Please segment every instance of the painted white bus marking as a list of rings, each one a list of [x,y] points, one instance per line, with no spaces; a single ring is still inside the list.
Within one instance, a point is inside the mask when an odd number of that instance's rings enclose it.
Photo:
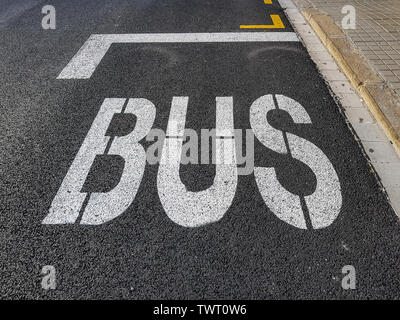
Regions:
[[[138,142],[149,133],[155,119],[156,110],[154,105],[146,99],[129,99],[125,112],[136,115],[137,121],[134,130],[126,136],[116,137],[112,141],[105,135],[114,114],[122,112],[126,99],[114,99],[105,100],[54,199],[48,214],[43,221],[44,224],[66,224],[76,222],[83,207],[81,224],[99,225],[112,220],[122,214],[133,201],[142,179],[146,162],[146,154],[143,148]],[[163,146],[157,180],[157,186],[161,202],[169,218],[177,224],[187,227],[196,227],[219,221],[230,207],[236,192],[238,177],[234,131],[233,110],[233,97],[216,97],[216,173],[213,185],[206,190],[191,193],[181,181],[179,175],[188,101],[189,97],[173,97],[166,136]],[[254,101],[250,108],[250,123],[255,135],[263,145],[276,152],[289,155],[307,165],[317,177],[317,186],[313,194],[303,197],[291,193],[280,185],[274,168],[254,167],[254,173],[259,190],[266,204],[279,219],[300,229],[313,228],[325,228],[333,223],[340,211],[342,203],[340,183],[335,170],[326,155],[314,144],[293,134],[274,129],[267,121],[267,113],[275,108],[274,96],[266,95]],[[118,185],[110,192],[85,194],[81,190],[96,156],[104,153],[110,143],[109,154],[121,156],[125,161],[125,167]],[[295,123],[311,124],[311,120],[305,109],[296,101],[281,95],[276,95],[277,107],[289,113]]]
[[[94,34],[90,36],[77,53],[59,75],[56,79],[86,79],[90,78],[110,47],[114,43],[214,43],[237,42],[298,42],[299,39],[295,32],[230,32],[228,33],[165,33],[123,34]]]
[[[121,156],[125,161],[125,167],[118,185],[109,192],[101,193],[92,193],[83,213],[81,224],[101,224],[111,220],[123,213],[132,202],[140,185],[146,162],[146,155],[144,149],[138,142],[148,134],[154,122],[156,111],[154,105],[146,99],[129,99],[125,112],[134,114],[137,118],[137,123],[133,131],[125,136],[114,138],[108,154]],[[71,224],[76,222],[87,194],[80,192],[96,156],[104,153],[110,138],[105,135],[114,114],[121,113],[126,99],[112,98],[114,99],[105,99],[91,127],[60,188],[54,199],[48,214],[43,221],[44,224]]]
[[[238,177],[237,173],[235,143],[233,136],[233,97],[216,97],[216,130],[219,135],[228,134],[230,139],[225,139],[222,137],[216,137],[216,172],[213,185],[207,189],[197,192],[188,191],[186,187],[181,181],[179,173],[180,168],[183,138],[179,137],[166,138],[161,162],[158,173],[157,184],[160,200],[166,213],[171,220],[180,225],[186,227],[196,227],[218,221],[222,218],[232,203],[236,190]],[[188,98],[174,97],[172,103],[167,135],[170,135],[170,127],[179,121],[178,125],[180,129],[179,134],[182,135],[185,123],[185,119],[181,115],[186,114]]]
[[[305,213],[310,216],[312,227],[316,229],[327,227],[335,220],[340,211],[342,203],[340,184],[335,170],[326,155],[316,146],[312,143],[291,133],[286,133],[291,156],[305,163],[317,176],[317,186],[314,194],[304,197],[309,212],[303,212],[300,197],[289,192],[280,185],[276,175],[275,168],[255,167],[254,172],[259,190],[266,204],[278,218],[300,229],[307,229]],[[259,98],[252,105],[250,109],[250,122],[256,136],[262,144],[273,151],[284,154],[288,154],[282,131],[274,129],[267,120],[267,112],[276,108],[271,94]],[[311,124],[311,119],[304,108],[296,101],[281,95],[276,96],[279,108],[289,113],[295,123]]]

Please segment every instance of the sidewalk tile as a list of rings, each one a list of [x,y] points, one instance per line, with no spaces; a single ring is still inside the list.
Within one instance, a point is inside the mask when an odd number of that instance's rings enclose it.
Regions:
[[[388,142],[366,141],[368,142],[363,142],[364,148],[367,154],[370,158],[372,162],[389,163],[399,163],[398,157],[396,153],[392,147],[389,142]]]

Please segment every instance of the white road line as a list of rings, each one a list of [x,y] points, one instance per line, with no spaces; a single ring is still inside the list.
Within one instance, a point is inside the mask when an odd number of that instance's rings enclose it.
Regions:
[[[213,43],[236,42],[298,42],[299,39],[295,32],[232,32],[228,33],[165,33],[143,34],[92,34],[89,38],[58,76],[57,79],[86,79],[90,78],[97,66],[105,55],[110,47],[114,43]]]

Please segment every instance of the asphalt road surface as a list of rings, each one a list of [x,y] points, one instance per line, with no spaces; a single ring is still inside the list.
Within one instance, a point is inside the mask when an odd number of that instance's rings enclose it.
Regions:
[[[56,30],[42,29],[44,1],[2,1],[0,5],[0,273],[0,298],[209,299],[400,298],[400,228],[398,220],[337,104],[277,2],[266,4],[261,0],[183,0],[51,1],[56,10]],[[150,128],[167,131],[168,140],[180,144],[182,130],[167,130],[169,121],[183,120],[184,127],[196,130],[218,128],[229,133],[215,139],[226,147],[232,140],[231,129],[251,129],[254,134],[254,172],[238,174],[236,165],[193,164],[179,165],[143,162],[143,153],[153,144],[144,138]],[[354,266],[357,288],[344,291],[342,267]],[[56,289],[43,290],[43,266],[54,266]],[[245,29],[240,25],[272,25],[271,15],[278,15],[285,28]],[[90,38],[92,34],[107,35]]]

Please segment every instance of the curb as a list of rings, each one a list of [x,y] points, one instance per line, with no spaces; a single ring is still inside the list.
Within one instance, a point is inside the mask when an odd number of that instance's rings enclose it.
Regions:
[[[303,15],[339,66],[345,74],[358,93],[364,100],[370,111],[390,141],[399,156],[400,156],[400,124],[397,129],[393,124],[400,123],[400,106],[398,97],[392,89],[384,87],[384,83],[358,52],[355,49],[344,33],[335,23],[332,18],[316,9],[302,10]]]

